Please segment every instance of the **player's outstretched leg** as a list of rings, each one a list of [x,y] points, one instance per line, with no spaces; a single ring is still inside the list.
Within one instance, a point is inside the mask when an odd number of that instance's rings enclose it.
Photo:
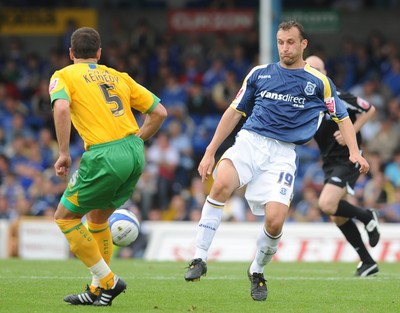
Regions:
[[[64,297],[64,301],[73,305],[92,305],[97,298],[100,294],[100,289],[98,286],[93,293],[88,285],[87,286],[86,290],[82,293],[69,295]]]
[[[195,282],[200,280],[200,277],[204,275],[205,276],[207,272],[207,267],[206,262],[205,262],[200,258],[196,258],[191,261],[185,274],[184,277],[186,281],[191,281]]]
[[[251,283],[251,297],[256,301],[264,301],[266,300],[268,295],[268,291],[266,283],[266,279],[264,277],[263,273],[250,273],[250,268],[249,266],[247,273],[249,279]]]
[[[96,306],[110,306],[112,305],[112,301],[121,293],[125,291],[127,286],[126,283],[115,275],[114,279],[116,279],[116,282],[112,289],[107,289],[101,288],[99,297],[94,301],[93,305]]]

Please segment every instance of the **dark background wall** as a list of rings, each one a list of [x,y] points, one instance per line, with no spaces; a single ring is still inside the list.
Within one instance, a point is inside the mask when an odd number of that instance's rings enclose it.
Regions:
[[[378,31],[385,35],[386,39],[395,41],[400,46],[400,8],[385,9],[367,8],[357,11],[339,11],[340,22],[338,31],[332,32],[327,32],[309,31],[310,39],[310,46],[322,45],[328,55],[334,55],[340,48],[342,39],[349,36],[360,42],[366,41],[371,32]],[[167,10],[156,8],[131,8],[127,9],[98,9],[98,27],[103,39],[104,44],[112,40],[114,35],[111,30],[111,24],[114,18],[120,20],[131,32],[142,18],[147,19],[149,23],[157,32],[162,33],[167,30]],[[44,54],[48,53],[50,49],[57,48],[59,43],[59,37],[53,36],[35,36],[18,36],[26,50]],[[12,38],[8,36],[0,36],[0,49],[7,49],[9,43]],[[233,35],[226,34],[227,36],[236,39],[246,35],[241,33]],[[176,34],[178,40],[185,40],[188,36],[184,34]],[[201,35],[206,39],[213,36],[213,34]]]

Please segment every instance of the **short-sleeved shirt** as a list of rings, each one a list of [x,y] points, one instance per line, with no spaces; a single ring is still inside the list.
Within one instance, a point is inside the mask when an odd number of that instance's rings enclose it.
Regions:
[[[330,120],[329,116],[324,116],[320,126],[314,137],[319,147],[322,159],[325,163],[330,158],[341,158],[348,161],[349,153],[348,148],[339,144],[334,138],[334,134],[338,129],[338,125]],[[345,105],[347,109],[350,118],[353,123],[355,122],[358,114],[364,113],[369,111],[371,107],[371,104],[365,100],[352,94],[342,90],[338,90],[337,93],[339,97]],[[362,138],[360,132],[356,134],[358,145],[360,146],[362,142]]]
[[[307,64],[301,69],[285,69],[278,62],[254,67],[246,77],[236,97],[231,104],[231,107],[248,117],[243,128],[273,139],[294,144],[303,144],[311,140],[318,128],[325,113],[328,112],[332,120],[339,122],[349,117],[346,108],[336,94],[336,88],[329,78]]]
[[[138,132],[139,127],[133,113],[132,108],[142,113],[150,113],[161,100],[144,87],[134,81],[128,74],[120,72],[106,66],[93,63],[78,63],[66,67],[54,73],[50,81],[49,90],[52,106],[57,99],[64,99],[70,102],[72,122],[83,140],[87,149],[92,145],[118,140],[127,136]]]

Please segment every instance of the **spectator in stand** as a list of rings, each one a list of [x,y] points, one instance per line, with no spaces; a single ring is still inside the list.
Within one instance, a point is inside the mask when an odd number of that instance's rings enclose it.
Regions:
[[[398,130],[396,131],[400,132],[400,97],[396,98],[392,98],[388,101],[387,110],[387,118],[394,122],[394,127]]]
[[[388,86],[391,92],[394,97],[400,96],[400,56],[396,54],[390,61],[390,69],[387,73],[383,75],[383,83],[387,86]]]
[[[54,208],[56,207],[60,199],[59,193],[57,193],[55,189],[56,187],[50,179],[45,173],[38,173],[34,178],[32,183],[28,190],[29,197],[32,203],[31,205],[32,209],[31,210],[32,215],[39,216],[45,215],[46,209],[50,206]]]
[[[52,117],[52,111],[48,109],[50,105],[50,102],[48,96],[48,78],[44,79],[41,79],[38,84],[38,88],[34,91],[36,92],[31,96],[30,101],[31,112],[34,117],[34,130],[37,131],[41,128],[45,127],[53,129],[54,127]]]
[[[378,152],[382,159],[382,163],[385,164],[390,161],[393,155],[395,150],[399,144],[400,140],[400,134],[398,133],[394,122],[388,119],[381,120],[381,128],[375,137],[366,142],[366,146],[368,151],[373,152]]]
[[[24,159],[19,162],[14,162],[13,166],[14,166],[15,173],[19,176],[19,179],[26,193],[33,182],[35,178],[42,173],[46,169],[43,165],[42,159],[41,152],[38,142],[29,139],[26,143],[26,159]]]
[[[350,88],[349,92],[355,95],[364,99],[375,107],[378,113],[381,114],[385,111],[385,104],[387,100],[385,89],[386,87],[381,84],[379,76],[375,75],[370,76],[365,82],[354,86],[354,87]]]
[[[229,59],[231,55],[231,50],[228,44],[228,42],[226,36],[221,33],[214,36],[212,36],[212,37],[210,45],[213,49],[209,49],[209,51],[207,55],[207,60],[212,60],[216,58],[219,58],[225,60]]]
[[[326,218],[321,213],[318,206],[318,193],[314,188],[310,187],[305,187],[303,191],[303,199],[298,202],[295,207],[292,217],[294,221],[301,222],[326,222]]]
[[[7,202],[10,209],[13,210],[16,206],[17,200],[19,197],[23,197],[25,196],[25,192],[23,186],[19,183],[18,178],[18,177],[15,173],[11,172],[7,172],[5,176],[4,180],[0,187],[0,195],[1,195],[7,198]]]
[[[17,164],[29,162],[28,161],[26,154],[26,152],[28,145],[27,141],[24,137],[18,136],[10,143],[12,144],[8,146],[6,150],[6,154],[10,161],[10,171],[15,171],[15,168]]]
[[[47,128],[43,128],[39,130],[38,135],[38,142],[40,149],[41,154],[42,164],[44,168],[51,168],[52,164],[54,164],[55,161],[58,154],[58,146],[53,134],[51,130]]]
[[[225,81],[226,71],[224,60],[220,58],[216,58],[211,60],[211,65],[205,71],[202,78],[202,82],[203,84],[204,90],[207,94],[211,94],[212,90],[216,84]]]
[[[9,58],[7,59],[6,59],[0,71],[0,77],[2,77],[6,82],[15,86],[19,85],[18,84],[18,80],[20,79],[21,75],[20,67],[17,62],[18,61],[11,59],[13,58]],[[22,93],[17,89],[18,93],[18,97]]]
[[[200,125],[203,118],[209,115],[214,113],[215,109],[212,104],[210,97],[210,95],[205,92],[203,87],[201,83],[196,82],[187,90],[188,96],[186,105],[189,115],[197,125]]]
[[[384,173],[385,178],[389,180],[393,185],[394,186],[399,187],[400,185],[400,146],[398,146],[394,152],[393,155],[393,159],[385,166]]]
[[[400,223],[400,186],[397,186],[394,192],[394,199],[393,203],[388,204],[384,204],[382,209],[380,212],[380,217],[384,222],[393,223]]]
[[[22,137],[27,140],[28,139],[32,140],[33,138],[34,140],[35,135],[34,131],[27,125],[26,124],[24,115],[20,113],[16,112],[12,117],[11,122],[11,127],[7,128],[7,130],[5,134],[5,137],[7,145],[11,144],[14,139],[18,137]]]
[[[167,129],[170,140],[170,145],[175,148],[179,152],[180,156],[180,161],[176,169],[176,182],[180,185],[179,189],[185,189],[189,187],[190,181],[191,173],[194,167],[193,154],[193,149],[191,139],[192,135],[189,131],[183,132],[181,123],[177,120],[172,120],[169,124]]]
[[[0,220],[3,219],[10,220],[11,218],[11,210],[9,207],[8,202],[8,198],[4,195],[0,195]]]
[[[205,187],[203,183],[199,177],[196,176],[192,178],[187,199],[187,204],[190,211],[195,211],[193,210],[200,211],[201,214],[201,209],[206,198],[205,193],[206,195],[205,188]]]
[[[232,69],[225,72],[224,80],[221,81],[214,85],[211,91],[211,98],[215,106],[216,113],[222,114],[226,109],[234,98],[235,98],[237,91],[240,87],[235,73]]]
[[[175,74],[169,73],[170,74],[166,77],[165,86],[160,93],[160,97],[163,99],[163,103],[168,113],[168,118],[164,124],[164,128],[166,127],[169,121],[173,118],[180,118],[188,113],[186,111],[187,92],[179,82]]]
[[[154,168],[153,172],[156,174],[157,180],[157,193],[158,207],[162,210],[166,210],[170,200],[175,191],[176,186],[175,182],[176,176],[176,169],[180,161],[180,157],[179,152],[176,148],[171,146],[169,136],[164,132],[159,132],[155,141],[153,141],[147,151],[147,155],[148,165]]]
[[[189,221],[190,219],[189,214],[189,210],[187,209],[186,202],[185,198],[180,194],[176,194],[174,195],[173,195],[168,206],[166,210],[162,212],[162,220],[165,221]]]
[[[9,172],[10,168],[10,161],[8,157],[5,154],[1,153],[0,154],[0,186],[1,186],[7,173]]]
[[[156,77],[160,67],[165,67],[169,68],[171,72],[177,75],[180,71],[181,66],[180,62],[181,52],[181,48],[169,34],[164,34],[162,40],[146,59],[149,77],[152,77],[151,81]],[[152,84],[152,81],[149,83]]]
[[[226,221],[235,222],[243,222],[247,221],[247,211],[250,210],[248,206],[247,202],[244,197],[245,192],[245,188],[241,188],[234,191],[232,195],[228,200],[223,210],[222,220]]]
[[[40,81],[42,77],[42,62],[40,57],[37,53],[33,53],[33,52],[28,54],[25,60],[24,64],[21,68],[20,77],[18,80],[18,87],[21,93],[23,99],[29,99],[36,91],[39,86]]]
[[[179,82],[185,90],[187,90],[195,83],[202,83],[203,79],[203,74],[199,64],[199,59],[196,55],[192,54],[189,54],[183,57],[183,68],[179,76]]]
[[[189,76],[193,78],[198,76],[193,76],[193,74],[198,72],[197,70],[204,67],[203,61],[205,63],[205,57],[207,54],[206,50],[205,52],[206,46],[200,34],[195,32],[191,32],[186,38],[185,43],[183,46],[181,54],[181,60],[183,60],[183,71],[186,71],[190,69],[194,70],[193,65],[195,65],[196,72],[191,71]],[[201,76],[200,74],[198,82],[201,82]]]
[[[138,182],[135,190],[133,196],[133,198],[138,205],[141,215],[144,220],[148,220],[149,216],[150,210],[153,209],[156,204],[157,192],[158,194],[157,185],[157,167],[153,166],[146,165],[144,170]]]
[[[322,190],[324,186],[324,176],[325,178],[324,172],[322,168],[322,161],[323,160],[319,159],[317,161],[309,165],[304,173],[303,178],[303,188],[309,187],[312,188],[319,194]]]
[[[386,180],[382,171],[374,173],[372,177],[365,185],[363,192],[363,196],[364,206],[370,208],[381,209],[385,203],[389,203],[392,202],[393,196],[393,190],[394,190],[393,186],[390,182]]]
[[[139,83],[141,84],[145,84],[147,80],[147,70],[143,61],[140,57],[139,53],[135,52],[130,52],[127,57],[125,56],[120,57],[123,59],[127,59],[127,62],[125,71]],[[123,70],[123,68],[120,69]]]
[[[14,96],[7,93],[7,94],[4,100],[3,115],[2,121],[2,125],[5,129],[10,130],[14,128],[13,123],[14,118],[16,114],[20,114],[24,117],[28,115],[29,111],[27,106],[23,102],[19,100]],[[9,137],[6,138],[10,139]],[[8,135],[11,136],[13,135]]]
[[[148,20],[142,17],[135,26],[131,34],[130,39],[131,47],[140,51],[141,56],[144,60],[150,52],[153,51],[156,46],[157,41],[157,37],[156,33],[152,28]]]
[[[241,83],[242,79],[246,76],[250,68],[251,64],[250,60],[249,59],[248,60],[243,46],[241,43],[237,43],[233,46],[232,51],[232,56],[228,61],[226,65],[226,69],[233,71],[236,75],[236,79],[238,83]]]

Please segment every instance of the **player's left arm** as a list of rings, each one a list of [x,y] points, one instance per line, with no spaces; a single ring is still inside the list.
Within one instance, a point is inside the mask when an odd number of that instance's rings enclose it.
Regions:
[[[328,80],[330,88],[324,92],[329,96],[325,98],[325,103],[327,107],[332,119],[338,124],[339,129],[348,148],[349,152],[349,158],[352,163],[358,164],[360,173],[367,173],[369,170],[369,164],[361,155],[360,149],[359,149],[355,131],[354,126],[350,118],[349,118],[347,110],[344,104],[339,98],[336,91],[336,87],[329,78]]]
[[[373,105],[369,104],[369,109],[358,115],[356,120],[354,123],[354,128],[356,133],[358,133],[367,121],[369,121],[374,115],[376,111],[376,109]],[[360,101],[365,102],[366,100],[359,98],[357,98],[357,101]]]

